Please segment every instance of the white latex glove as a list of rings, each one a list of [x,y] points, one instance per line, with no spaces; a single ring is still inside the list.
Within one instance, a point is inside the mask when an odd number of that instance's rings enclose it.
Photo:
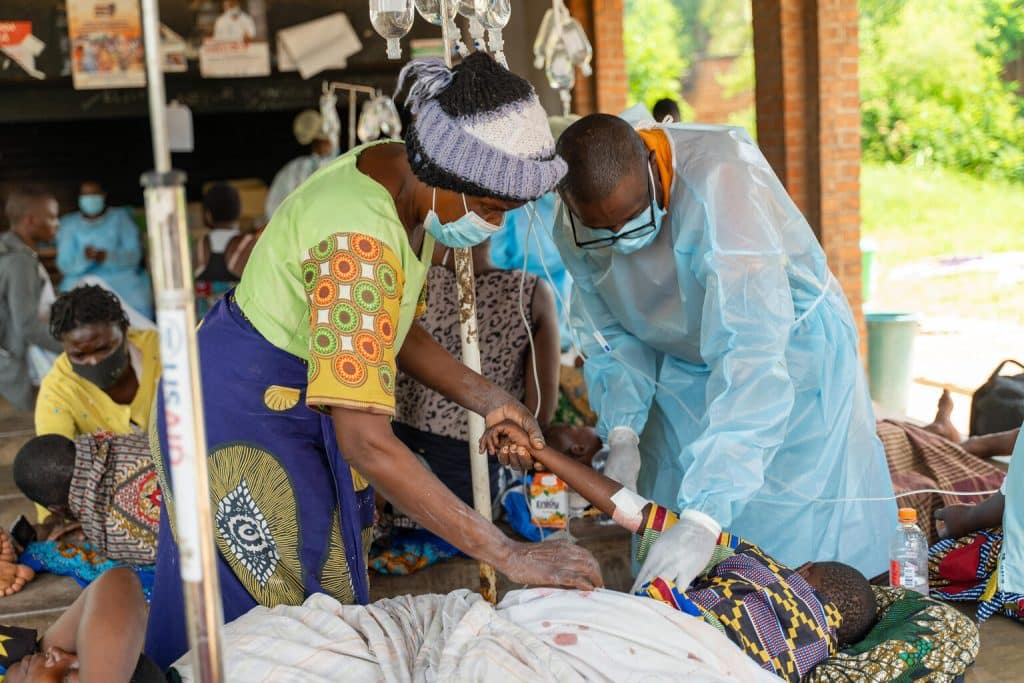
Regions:
[[[637,491],[637,480],[641,464],[639,448],[639,439],[636,433],[628,427],[616,427],[610,432],[608,440],[609,452],[607,463],[605,467],[604,474],[632,491]]]
[[[662,534],[649,550],[647,557],[639,572],[632,589],[634,594],[646,584],[658,577],[674,581],[678,590],[685,591],[695,578],[704,570],[712,555],[721,530],[720,525],[708,515],[694,510],[685,510],[680,515],[678,522]]]

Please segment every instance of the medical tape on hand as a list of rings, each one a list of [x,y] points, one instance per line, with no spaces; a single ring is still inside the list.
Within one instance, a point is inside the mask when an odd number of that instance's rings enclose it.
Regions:
[[[610,499],[615,506],[611,518],[619,525],[634,533],[638,532],[643,522],[642,514],[644,507],[652,502],[623,486]]]

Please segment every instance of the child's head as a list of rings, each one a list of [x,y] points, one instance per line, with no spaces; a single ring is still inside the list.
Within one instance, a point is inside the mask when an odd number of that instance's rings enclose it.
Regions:
[[[552,425],[545,430],[545,439],[549,446],[558,451],[570,456],[583,464],[590,466],[594,457],[601,448],[602,444],[594,429],[586,426],[575,426],[561,424]]]
[[[810,585],[824,597],[835,605],[843,618],[837,634],[840,646],[846,646],[862,641],[876,621],[877,603],[869,582],[857,569],[839,562],[811,562],[803,565],[796,570]]]
[[[25,444],[16,455],[13,467],[13,474],[16,485],[30,500],[48,508],[59,508],[67,505],[71,482],[75,465],[76,453],[74,442],[60,435],[51,434],[34,438]]]

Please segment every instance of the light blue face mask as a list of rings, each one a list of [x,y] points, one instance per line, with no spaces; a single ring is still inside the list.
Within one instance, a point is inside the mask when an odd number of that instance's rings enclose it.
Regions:
[[[87,216],[96,216],[103,212],[105,205],[105,196],[101,194],[86,194],[80,196],[78,203],[81,212]]]
[[[466,213],[457,220],[443,224],[433,208],[436,204],[436,187],[432,197],[432,208],[428,213],[424,222],[424,226],[428,233],[445,246],[451,248],[469,248],[480,244],[501,229],[500,225],[496,226],[488,222],[473,211],[469,211],[464,192],[462,196],[463,202]]]
[[[648,232],[618,239],[611,245],[612,249],[622,254],[630,254],[643,248],[652,243],[660,230],[661,225],[667,211],[659,206],[657,200],[657,194],[654,182],[653,173],[648,163],[648,168],[652,194],[652,201],[650,209],[644,211],[639,215],[629,221],[619,230],[618,234],[626,234],[632,230],[636,230],[649,224],[653,213],[654,229]]]
[[[621,254],[631,254],[651,244],[656,237],[667,211],[658,205],[654,182],[653,173],[648,163],[651,196],[651,205],[634,218],[625,223],[617,232],[601,228],[590,228],[590,240],[599,240],[604,239],[615,240],[607,246]],[[654,227],[648,232],[626,237],[618,237],[618,235],[625,235],[633,231],[637,231],[651,224],[652,215]]]

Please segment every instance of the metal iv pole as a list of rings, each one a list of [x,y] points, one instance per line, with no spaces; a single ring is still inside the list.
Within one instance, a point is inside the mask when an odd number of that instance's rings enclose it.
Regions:
[[[149,108],[155,168],[141,177],[145,195],[150,264],[156,298],[162,369],[162,388],[177,539],[191,657],[197,680],[203,683],[221,683],[223,679],[221,627],[223,623],[208,481],[206,439],[195,323],[194,293],[185,208],[184,173],[172,170],[166,116],[166,101],[157,0],[141,0]]]

